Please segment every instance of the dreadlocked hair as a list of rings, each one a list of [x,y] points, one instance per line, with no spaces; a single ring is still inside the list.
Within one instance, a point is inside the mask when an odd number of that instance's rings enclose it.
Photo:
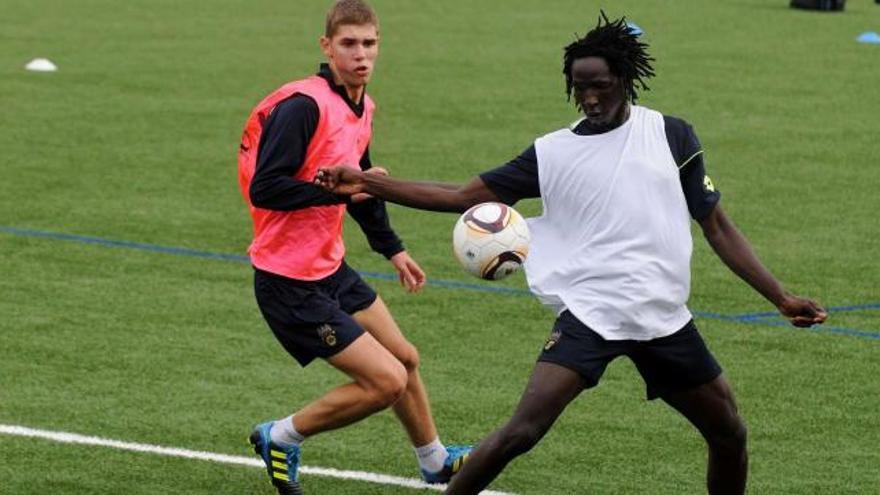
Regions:
[[[576,40],[564,48],[564,66],[563,70],[566,80],[566,94],[570,101],[573,87],[571,70],[573,62],[577,59],[593,56],[604,58],[614,76],[621,77],[627,100],[635,103],[638,97],[638,88],[646,91],[651,89],[645,84],[645,80],[656,75],[650,62],[654,60],[647,52],[648,45],[639,41],[638,36],[631,31],[624,17],[610,22],[603,10],[596,27],[581,38],[575,35]]]

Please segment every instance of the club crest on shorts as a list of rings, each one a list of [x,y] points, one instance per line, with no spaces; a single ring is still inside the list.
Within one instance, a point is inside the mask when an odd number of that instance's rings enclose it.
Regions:
[[[329,347],[334,347],[337,343],[337,338],[335,334],[335,330],[328,324],[324,324],[318,327],[317,332],[322,341]]]
[[[543,346],[544,351],[548,351],[560,340],[561,336],[561,332],[555,329],[551,334],[545,343],[544,348]]]

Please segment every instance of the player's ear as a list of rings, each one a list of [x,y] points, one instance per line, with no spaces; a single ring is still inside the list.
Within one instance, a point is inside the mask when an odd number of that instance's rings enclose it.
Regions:
[[[331,39],[325,36],[321,36],[319,39],[319,45],[322,51],[329,59],[330,53]]]

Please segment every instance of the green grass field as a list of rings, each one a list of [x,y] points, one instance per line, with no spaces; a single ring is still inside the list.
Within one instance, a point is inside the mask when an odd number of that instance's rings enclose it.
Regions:
[[[256,421],[283,416],[343,379],[322,362],[301,370],[271,337],[252,298],[251,270],[246,263],[58,238],[62,234],[241,256],[250,240],[250,222],[237,188],[235,156],[242,125],[251,107],[269,90],[316,70],[326,2],[3,0],[0,26],[0,423],[241,456],[250,454],[244,438]],[[786,0],[676,1],[628,0],[605,4],[609,16],[626,15],[645,30],[658,73],[640,102],[692,122],[706,149],[708,171],[723,194],[722,202],[771,269],[792,290],[818,299],[833,310],[825,331],[790,329],[772,317],[746,321],[735,317],[774,309],[725,269],[696,232],[691,307],[711,349],[724,366],[750,428],[751,494],[880,494],[880,289],[878,98],[880,47],[854,42],[863,31],[880,31],[880,6],[869,0],[850,0],[842,15],[792,11]],[[536,137],[578,118],[562,92],[561,47],[593,26],[601,4],[594,1],[374,1],[382,22],[382,52],[370,91],[379,105],[371,155],[397,176],[458,182],[514,157]],[[370,278],[420,352],[436,419],[446,442],[476,442],[510,416],[554,316],[527,296],[432,285],[413,297],[383,278]],[[645,403],[642,382],[630,361],[617,360],[600,386],[577,399],[537,449],[511,464],[491,488],[521,494],[580,493],[682,494],[703,492],[705,448],[696,431],[661,403]],[[0,493],[273,494],[258,469],[0,434]],[[392,414],[386,412],[339,432],[317,436],[306,443],[304,464],[416,477],[415,458]],[[454,216],[391,207],[393,225],[432,279],[523,290],[523,276],[494,285],[475,281],[456,266],[449,247]],[[417,490],[304,474],[308,494],[406,494]],[[370,251],[353,222],[346,233],[350,264],[369,273],[391,273],[391,265]],[[27,73],[22,66],[35,57],[48,57],[61,68],[55,74]],[[529,216],[540,212],[537,201],[516,205]]]

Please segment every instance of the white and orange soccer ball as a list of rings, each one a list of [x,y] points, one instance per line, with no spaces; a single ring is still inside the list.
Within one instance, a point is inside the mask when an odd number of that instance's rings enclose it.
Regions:
[[[466,271],[480,278],[488,280],[499,280],[518,270],[525,260],[528,253],[530,236],[527,223],[519,213],[505,204],[494,202],[489,202],[476,205],[467,210],[456,222],[453,232],[453,249],[456,257]]]

